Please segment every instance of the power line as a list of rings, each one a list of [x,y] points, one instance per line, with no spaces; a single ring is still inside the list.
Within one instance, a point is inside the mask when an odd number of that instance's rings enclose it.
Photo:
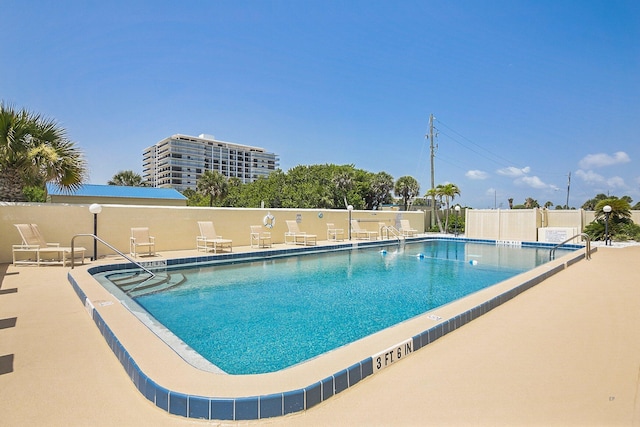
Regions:
[[[446,124],[439,120],[436,121],[457,135],[471,144],[486,152],[492,156],[503,161],[503,162],[498,161],[490,158],[483,154],[469,147],[452,136],[447,134],[440,130],[441,133],[447,136],[459,144],[473,152],[486,158],[498,164],[505,166],[510,166],[516,164],[516,163],[497,154],[474,142],[468,138],[458,132]]]
[[[440,133],[446,136],[463,147],[476,154],[494,163],[504,167],[511,167],[518,164],[500,155],[493,152],[469,139],[441,121],[436,119],[438,123],[442,125],[458,136],[474,146],[489,154],[487,155],[480,151],[476,150],[440,129],[438,129]],[[563,173],[559,173],[556,171],[537,170],[537,173],[551,178],[554,177],[567,176]],[[489,157],[488,155],[492,156],[493,158]]]

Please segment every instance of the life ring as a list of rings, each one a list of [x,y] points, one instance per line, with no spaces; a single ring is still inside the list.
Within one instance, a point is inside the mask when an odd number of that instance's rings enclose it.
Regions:
[[[275,224],[275,217],[270,213],[268,213],[263,219],[263,225],[268,228],[273,228]]]

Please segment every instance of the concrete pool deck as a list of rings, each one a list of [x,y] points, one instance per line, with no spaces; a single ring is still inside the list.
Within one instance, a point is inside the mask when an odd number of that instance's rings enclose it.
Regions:
[[[250,421],[202,421],[172,416],[154,406],[136,390],[67,281],[68,268],[0,265],[0,408],[3,425],[437,425],[640,425],[640,399],[638,385],[640,370],[640,301],[639,274],[640,246],[621,248],[599,248],[590,261],[580,261],[540,284],[397,363],[307,411],[278,418]]]

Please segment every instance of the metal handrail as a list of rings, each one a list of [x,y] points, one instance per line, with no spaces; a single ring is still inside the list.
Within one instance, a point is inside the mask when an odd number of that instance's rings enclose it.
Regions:
[[[404,236],[400,233],[400,231],[399,230],[392,226],[388,226],[384,225],[380,228],[381,235],[381,239],[383,237],[382,234],[385,230],[386,232],[386,236],[388,239],[390,235],[394,237],[398,240],[399,244]]]
[[[93,234],[77,234],[72,237],[71,242],[71,269],[75,268],[74,267],[74,241],[76,237],[91,237],[100,242],[121,256],[137,266],[149,274],[153,277],[157,275],[143,266],[138,262],[132,259],[108,243],[97,236]]]
[[[591,253],[590,236],[585,233],[579,233],[568,239],[560,243],[553,247],[550,251],[550,259],[555,259],[555,252],[557,248],[574,239],[581,236],[586,240],[585,248],[586,250],[585,260],[590,260],[591,258],[590,251]]]

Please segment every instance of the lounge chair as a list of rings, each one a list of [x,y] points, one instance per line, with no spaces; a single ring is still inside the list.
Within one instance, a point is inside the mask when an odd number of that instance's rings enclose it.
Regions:
[[[262,231],[262,226],[258,225],[249,226],[251,230],[250,239],[250,245],[253,249],[255,243],[257,248],[264,247],[271,247],[271,233]]]
[[[344,229],[339,229],[334,227],[336,226],[332,223],[327,223],[327,240],[339,241],[343,241],[344,239]]]
[[[231,253],[232,249],[232,239],[225,239],[221,236],[217,234],[213,224],[211,221],[198,221],[200,235],[196,237],[197,251],[203,250],[206,252],[212,249],[215,254],[220,249],[228,248]]]
[[[313,234],[309,234],[305,232],[300,231],[297,221],[293,220],[287,220],[286,223],[288,228],[288,232],[285,232],[285,244],[301,244],[306,246],[307,244],[316,245],[317,236]],[[292,239],[289,242],[288,238]]]
[[[359,221],[355,220],[351,220],[351,224],[352,236],[353,238],[358,239],[377,240],[378,236],[378,231],[370,231],[360,227]]]
[[[12,245],[13,259],[13,265],[22,264],[51,265],[60,264],[65,266],[71,255],[71,247],[61,247],[59,243],[48,243],[44,238],[40,232],[37,224],[14,224],[18,231],[22,240],[22,244],[18,245]],[[81,259],[84,265],[85,253],[86,249],[82,247],[74,247],[74,256]],[[31,255],[31,257],[26,259],[19,259],[19,254]]]
[[[130,254],[135,257],[139,253],[135,250],[139,247],[146,247],[148,250],[148,256],[155,255],[155,237],[149,235],[149,227],[137,227],[131,228],[130,247]]]
[[[415,229],[411,228],[411,226],[409,220],[404,219],[400,219],[401,228],[400,226],[400,232],[406,237],[411,237],[415,235],[418,231]]]

